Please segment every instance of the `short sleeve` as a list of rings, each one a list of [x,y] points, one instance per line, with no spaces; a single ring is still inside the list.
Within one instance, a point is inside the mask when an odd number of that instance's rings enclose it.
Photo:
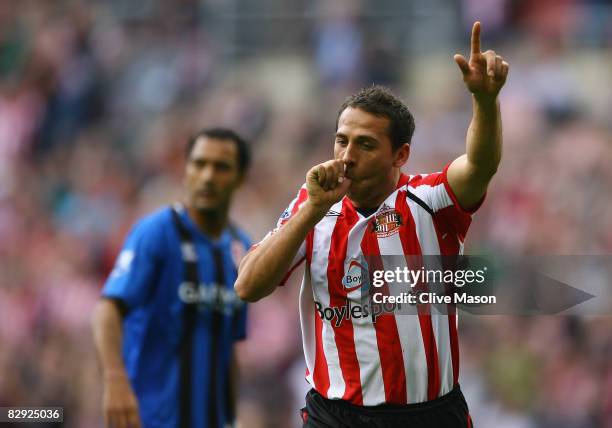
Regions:
[[[410,178],[408,182],[408,190],[413,193],[424,202],[431,209],[436,220],[443,222],[451,228],[461,241],[463,241],[471,222],[472,215],[478,210],[484,201],[486,194],[475,207],[469,210],[464,210],[460,205],[455,194],[448,182],[447,173],[450,163],[444,167],[443,171],[424,175],[417,175]]]
[[[135,225],[128,235],[116,260],[114,267],[103,288],[102,293],[104,297],[120,300],[127,310],[131,309],[144,303],[150,295],[158,278],[157,272],[161,258],[160,243],[161,233],[160,222],[149,218],[141,221]]]
[[[308,195],[305,183],[297,193],[297,195],[283,212],[280,216],[274,229],[267,233],[265,237],[259,243],[254,245],[253,247],[257,247],[262,242],[263,242],[286,224],[299,210],[302,204],[307,200]],[[306,258],[306,240],[300,246],[292,262],[289,270],[279,285],[285,285],[285,284],[293,272]]]

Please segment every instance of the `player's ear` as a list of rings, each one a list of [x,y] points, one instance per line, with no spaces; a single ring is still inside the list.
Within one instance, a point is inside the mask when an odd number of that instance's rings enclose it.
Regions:
[[[410,145],[406,143],[407,144],[404,144],[395,151],[393,155],[394,159],[393,166],[399,168],[403,166],[407,161],[409,159],[410,153]]]

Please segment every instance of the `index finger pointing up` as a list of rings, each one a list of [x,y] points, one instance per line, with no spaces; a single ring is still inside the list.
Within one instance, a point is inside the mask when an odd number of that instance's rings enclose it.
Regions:
[[[471,54],[476,54],[480,53],[480,37],[481,25],[479,21],[476,21],[473,26],[472,30],[471,39]]]

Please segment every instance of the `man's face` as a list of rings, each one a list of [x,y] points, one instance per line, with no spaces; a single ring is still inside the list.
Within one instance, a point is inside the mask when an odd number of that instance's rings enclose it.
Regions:
[[[230,140],[223,140],[204,137],[200,137],[195,143],[187,161],[184,181],[188,194],[188,204],[198,211],[205,213],[218,213],[226,210],[229,206],[232,194],[242,181],[242,177],[239,171],[237,146]]]
[[[339,118],[334,147],[334,158],[346,162],[346,176],[352,180],[348,195],[354,201],[368,200],[372,190],[387,187],[390,180],[394,180],[394,172],[393,167],[400,167],[405,161],[398,158],[399,152],[408,150],[407,146],[401,150],[393,151],[391,142],[388,135],[389,119],[373,115],[358,108],[347,107],[341,114]]]

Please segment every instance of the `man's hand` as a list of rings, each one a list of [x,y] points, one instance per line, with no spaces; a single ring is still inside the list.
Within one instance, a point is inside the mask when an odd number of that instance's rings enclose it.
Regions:
[[[275,233],[271,234],[245,256],[240,263],[238,275],[234,287],[239,297],[243,300],[254,302],[272,293],[290,269],[301,246],[308,234],[325,215],[332,205],[342,199],[349,189],[352,180],[345,177],[345,171],[344,162],[339,160],[331,160],[312,167],[306,175],[306,186],[308,194],[308,198],[295,214],[281,227]]]
[[[480,49],[480,35],[481,27],[480,22],[474,22],[471,38],[471,54],[469,62],[462,56],[458,54],[453,57],[461,70],[465,84],[473,96],[473,116],[466,136],[466,153],[453,161],[447,171],[448,183],[455,194],[459,204],[464,210],[470,210],[476,207],[482,199],[493,176],[496,172],[501,159],[502,149],[502,132],[500,106],[497,96],[504,84],[508,75],[509,65],[491,49],[481,54]]]
[[[125,374],[119,373],[106,376],[104,381],[103,404],[103,411],[106,428],[141,428],[141,424],[137,399]]]
[[[340,200],[345,196],[350,186],[351,180],[345,177],[345,165],[343,161],[337,160],[331,160],[315,166],[309,170],[306,176],[306,185],[308,193],[308,203],[322,211],[326,211],[334,204]]]
[[[454,59],[463,74],[463,79],[469,91],[480,101],[493,101],[505,83],[510,65],[492,50],[488,50],[483,53],[480,50],[480,36],[481,26],[480,22],[475,22],[472,29],[471,42],[471,53],[469,63],[461,54],[455,54]]]

